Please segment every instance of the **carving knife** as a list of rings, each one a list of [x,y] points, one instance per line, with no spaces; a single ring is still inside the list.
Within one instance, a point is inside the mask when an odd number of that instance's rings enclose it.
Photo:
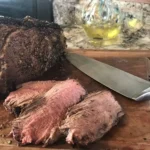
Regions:
[[[138,77],[124,71],[116,68],[112,66],[106,64],[88,57],[77,54],[72,53],[68,53],[67,55],[67,59],[77,68],[84,73],[98,82],[113,90],[122,95],[136,101],[149,100],[150,100],[150,82]]]

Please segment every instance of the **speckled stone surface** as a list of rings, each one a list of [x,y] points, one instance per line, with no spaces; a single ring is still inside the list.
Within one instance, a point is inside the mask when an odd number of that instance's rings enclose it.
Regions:
[[[67,39],[67,44],[68,48],[77,49],[101,49],[118,50],[150,50],[150,29],[142,29],[139,31],[130,35],[126,34],[123,35],[123,37],[120,37],[123,39],[121,43],[116,45],[106,46],[94,46],[90,44],[88,38],[85,33],[82,27],[78,26],[71,28],[64,28],[64,33]]]
[[[75,15],[75,5],[76,5],[78,0],[54,0],[53,5],[53,9],[54,19],[55,23],[57,23],[61,25],[67,25],[74,24],[75,22],[74,13]]]
[[[61,8],[56,12],[62,14],[60,15],[59,15],[55,13],[55,19],[57,23],[63,25],[61,26],[67,26],[64,29],[64,33],[67,39],[67,42],[68,48],[72,48],[93,49],[113,49],[134,50],[138,50],[136,49],[145,50],[150,50],[150,4],[137,3],[133,2],[127,2],[115,0],[112,0],[114,4],[118,4],[119,7],[121,11],[125,14],[129,14],[133,15],[139,19],[143,22],[143,27],[139,30],[136,32],[132,33],[128,32],[125,28],[122,28],[120,38],[121,38],[121,42],[120,43],[116,45],[106,46],[94,46],[89,43],[86,34],[83,29],[80,25],[81,21],[80,23],[81,8],[88,2],[84,0],[54,0],[54,4],[58,6],[57,7],[61,5]],[[53,10],[56,11],[56,9]]]
[[[134,15],[136,17],[143,20],[143,23],[146,25],[150,25],[150,4],[141,3],[131,2],[127,2],[115,0],[112,0],[114,3],[118,5],[122,12]]]

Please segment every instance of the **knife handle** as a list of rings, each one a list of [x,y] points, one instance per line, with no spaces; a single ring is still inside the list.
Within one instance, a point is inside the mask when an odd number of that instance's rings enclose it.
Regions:
[[[146,93],[141,94],[139,97],[135,98],[133,98],[137,101],[141,101],[150,100],[150,92],[146,92]]]

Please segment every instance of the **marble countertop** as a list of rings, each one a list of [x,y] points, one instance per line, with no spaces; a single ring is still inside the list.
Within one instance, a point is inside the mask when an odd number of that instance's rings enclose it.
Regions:
[[[120,44],[108,46],[95,46],[91,45],[88,41],[88,38],[86,34],[81,26],[75,26],[73,27],[69,27],[63,28],[64,34],[67,39],[67,47],[71,49],[95,49],[100,50],[104,49],[113,50],[150,50],[150,28],[149,26],[141,29],[133,34],[128,35],[127,32],[124,32],[124,36],[122,41]]]

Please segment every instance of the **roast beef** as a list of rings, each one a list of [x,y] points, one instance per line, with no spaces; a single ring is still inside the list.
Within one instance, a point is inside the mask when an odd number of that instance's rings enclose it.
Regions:
[[[41,97],[57,83],[56,81],[31,81],[33,82],[29,82],[19,85],[20,88],[18,90],[11,92],[5,100],[3,104],[6,109],[7,110],[11,113],[13,113],[17,116],[19,115],[24,108],[28,106],[35,100],[39,99]]]
[[[73,106],[68,110],[66,119],[62,122],[60,129],[63,134],[67,136],[66,141],[70,144],[84,145],[84,146],[95,141],[99,139],[106,133],[115,125],[116,125],[118,121],[123,115],[124,114],[121,107],[109,91],[102,91],[100,92],[96,92],[89,95],[81,102],[76,105]]]
[[[36,79],[49,69],[50,69],[64,56],[64,52],[66,48],[66,40],[64,36],[63,37],[63,32],[59,25],[45,21],[40,21],[36,19],[30,17],[26,17],[22,20],[4,17],[0,17],[0,93],[7,93],[13,90],[16,86],[16,85]],[[53,70],[50,71],[53,72]]]
[[[86,93],[82,86],[76,81],[71,79],[67,79],[69,80],[59,82],[54,85],[49,91],[45,93],[43,97],[38,99],[28,106],[18,118],[13,121],[12,125],[12,129],[11,133],[16,140],[21,144],[24,145],[30,143],[38,144],[39,143],[43,143],[44,145],[45,146],[53,143],[59,138],[60,134],[59,130],[59,126],[61,122],[64,118],[66,112],[69,107],[79,102]]]

